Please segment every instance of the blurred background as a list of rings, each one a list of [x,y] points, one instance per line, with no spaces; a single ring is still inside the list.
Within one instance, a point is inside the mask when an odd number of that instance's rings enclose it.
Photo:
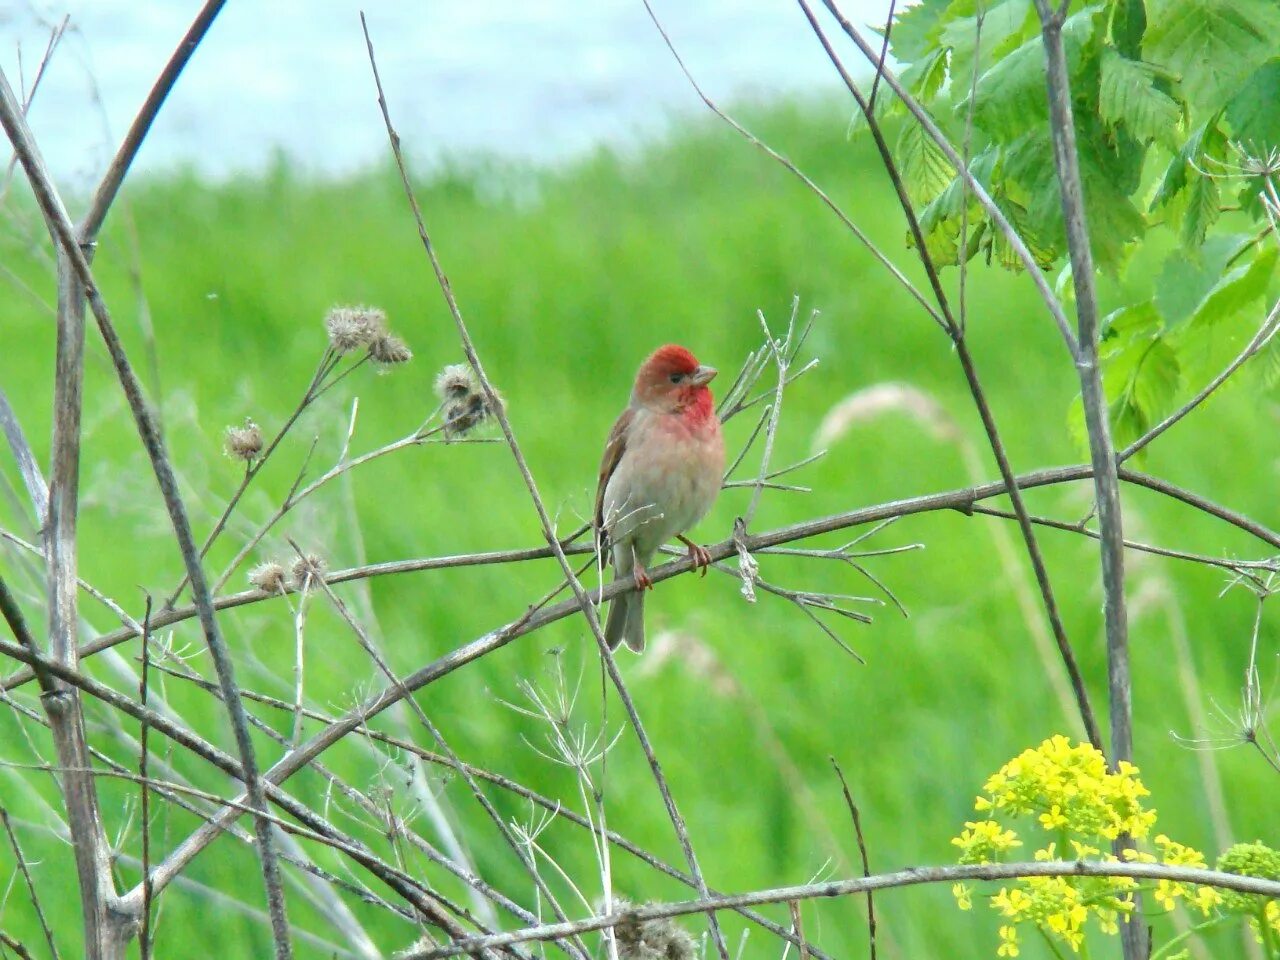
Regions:
[[[774,462],[787,465],[825,447],[829,455],[793,478],[812,493],[766,492],[755,531],[997,476],[949,342],[813,195],[699,106],[638,3],[377,4],[367,11],[389,99],[442,260],[546,500],[566,533],[589,515],[602,443],[645,354],[676,339],[728,374],[760,343],[759,309],[781,331],[794,301],[820,313],[802,358],[821,362],[787,392]],[[257,480],[209,560],[218,572],[272,513],[305,465],[309,480],[336,462],[358,399],[354,454],[410,433],[433,408],[436,372],[463,358],[390,163],[354,5],[230,3],[172,95],[111,218],[94,262],[108,302],[162,417],[199,535],[208,530],[241,477],[221,448],[225,428],[251,417],[272,433],[296,405],[326,344],[322,318],[335,303],[377,304],[416,356],[384,376],[362,367],[308,413]],[[981,784],[1002,762],[1054,733],[1080,734],[1015,530],[1007,521],[949,513],[903,519],[860,546],[922,548],[865,562],[906,606],[864,604],[874,623],[830,622],[867,663],[859,665],[793,607],[768,595],[749,605],[730,575],[667,581],[648,600],[651,650],[621,664],[712,886],[732,892],[860,873],[856,843],[829,757],[841,763],[861,809],[873,871],[947,861]],[[1162,831],[1213,856],[1234,840],[1267,839],[1274,774],[1240,741],[1236,717],[1255,604],[1215,569],[1134,553],[1129,567],[1139,763]],[[796,7],[759,0],[657,6],[694,74],[746,124],[820,182],[918,284],[923,284],[886,178],[866,140],[847,135],[850,110]],[[248,564],[292,557],[289,537],[336,569],[376,561],[540,545],[539,527],[509,453],[498,443],[415,446],[352,471],[289,514],[227,583],[243,590]],[[52,24],[69,8],[73,26],[33,107],[32,121],[75,209],[195,9],[168,2],[3,9],[0,58],[30,78]],[[580,809],[573,775],[543,758],[545,726],[510,708],[522,681],[553,684],[556,664],[581,688],[577,723],[600,726],[596,649],[577,616],[514,643],[417,697],[461,757]],[[150,473],[98,335],[88,337],[80,575],[140,617],[143,591],[167,595],[182,571]],[[1026,278],[978,264],[967,282],[972,347],[1016,470],[1081,461],[1066,424],[1076,374]],[[337,588],[402,674],[514,618],[560,579],[553,561],[390,576]],[[1142,466],[1275,527],[1280,453],[1274,402],[1245,378],[1155,444]],[[0,379],[42,462],[47,465],[54,334],[51,252],[20,172],[8,188],[0,227]],[[527,906],[535,901],[528,879],[461,783],[384,746],[351,741],[324,756],[333,770],[367,790],[385,790],[418,830]],[[224,837],[163,898],[156,951],[177,956],[198,937],[228,957],[270,952],[253,851]],[[994,957],[996,917],[983,907],[961,914],[945,887],[919,887],[878,897],[881,957]],[[0,799],[14,816],[67,957],[80,937],[71,861],[57,828],[57,789],[39,773],[0,768]],[[1107,689],[1094,541],[1048,530],[1041,537],[1066,623],[1100,714]],[[308,703],[332,716],[384,682],[324,598],[311,598],[306,626]],[[295,620],[289,604],[272,600],[222,615],[245,687],[286,700],[292,696]],[[608,825],[681,868],[680,852],[636,738],[625,729],[608,760]],[[1261,545],[1166,499],[1126,490],[1127,528],[1132,538],[1219,556],[1260,557]],[[847,565],[766,554],[761,572],[775,584],[885,598]],[[841,899],[806,906],[806,933],[835,956],[867,956],[862,902]],[[101,784],[122,881],[137,882],[138,832],[132,785]],[[555,823],[539,841],[590,899],[601,894],[589,838],[575,826]],[[289,888],[300,956],[349,956],[351,947],[296,885]],[[165,676],[156,692],[222,747],[232,746],[220,706],[195,685]],[[689,890],[616,853],[616,889],[637,901],[686,898]],[[41,575],[26,551],[6,540],[0,558],[33,624],[43,623]],[[50,756],[45,732],[0,710],[0,751],[10,763]],[[386,953],[412,943],[416,930],[352,898],[350,907]],[[1075,521],[1091,509],[1088,484],[1033,492],[1035,511]],[[7,455],[0,524],[17,538],[39,539]],[[212,675],[198,632],[188,623],[159,638],[178,667]],[[694,535],[704,543],[726,539],[750,492],[730,489]],[[93,743],[129,764],[135,730],[91,709]],[[10,890],[0,920],[30,945],[42,942],[26,899]],[[197,822],[162,806],[152,832],[162,854]],[[330,814],[384,852],[388,843],[359,810],[334,799]],[[127,690],[137,644],[88,670]],[[1249,956],[1235,928],[1215,932],[1195,957]],[[433,747],[410,713],[393,711],[374,726]],[[212,790],[233,789],[201,764],[165,755],[177,771]],[[120,620],[84,597],[85,638],[114,629]],[[528,804],[496,788],[487,791],[505,819],[529,822]],[[464,888],[411,856],[405,866],[469,904]],[[299,796],[324,804],[326,781],[310,770],[290,783]],[[1274,629],[1263,622],[1263,689],[1275,682]],[[778,957],[777,941],[755,931],[741,955]],[[254,711],[287,736],[291,716],[257,705]],[[747,440],[750,414],[728,425],[731,451]],[[1160,937],[1187,921],[1152,913]],[[882,6],[849,7],[854,20],[876,21]],[[1125,302],[1121,284],[1105,284],[1105,308]],[[862,529],[804,545],[838,547]],[[264,764],[282,749],[261,737]],[[725,918],[736,951],[743,926]],[[38,710],[33,689],[11,696]],[[622,715],[610,699],[608,737]],[[1052,956],[1032,940],[1023,955]]]

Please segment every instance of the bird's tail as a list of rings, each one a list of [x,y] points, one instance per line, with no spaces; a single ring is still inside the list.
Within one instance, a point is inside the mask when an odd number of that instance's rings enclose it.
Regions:
[[[637,653],[643,652],[645,645],[643,614],[645,591],[641,590],[619,595],[610,602],[610,608],[605,627],[605,638],[611,650],[616,650],[621,643],[625,642],[629,649]]]
[[[642,653],[645,647],[644,616],[644,589],[621,594],[612,599],[605,627],[605,638],[611,650],[616,650],[621,643],[625,642],[628,648],[637,653]],[[616,579],[627,577],[633,572],[634,560],[631,550],[625,546],[613,550],[613,559]]]

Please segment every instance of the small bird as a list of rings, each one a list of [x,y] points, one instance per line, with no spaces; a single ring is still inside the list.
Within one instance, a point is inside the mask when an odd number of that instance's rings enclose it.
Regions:
[[[674,537],[681,541],[704,576],[711,559],[707,550],[682,535],[710,511],[721,486],[724,463],[723,437],[708,383],[718,374],[715,368],[701,364],[686,347],[670,344],[658,348],[639,368],[629,404],[612,427],[601,464],[595,508],[595,527],[609,544],[616,578],[632,575],[641,589],[616,596],[611,603],[604,634],[611,650],[623,642],[637,654],[646,645],[643,620],[644,590],[653,588],[645,569],[660,546]]]

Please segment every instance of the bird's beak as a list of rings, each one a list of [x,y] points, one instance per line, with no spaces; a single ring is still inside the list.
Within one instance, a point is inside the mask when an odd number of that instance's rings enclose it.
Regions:
[[[717,376],[718,372],[716,368],[705,365],[700,365],[691,376],[689,382],[696,386],[702,386],[707,384]]]

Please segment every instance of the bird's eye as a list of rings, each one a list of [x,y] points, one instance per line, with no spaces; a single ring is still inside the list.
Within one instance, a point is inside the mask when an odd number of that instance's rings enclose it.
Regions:
[[[680,373],[674,373],[669,376],[670,383],[677,384],[681,382],[684,378],[684,374]]]

